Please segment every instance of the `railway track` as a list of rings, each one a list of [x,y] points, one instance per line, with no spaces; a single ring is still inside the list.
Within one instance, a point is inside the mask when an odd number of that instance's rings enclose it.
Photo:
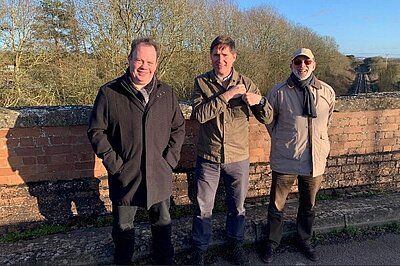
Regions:
[[[354,94],[367,94],[372,92],[371,88],[370,87],[370,83],[368,75],[368,71],[365,66],[366,65],[361,65],[356,69],[357,73],[357,80],[356,85],[354,90]]]
[[[371,92],[369,84],[369,78],[367,74],[365,73],[358,73],[357,79],[357,83],[354,94],[359,94],[364,93],[366,94],[370,92]]]

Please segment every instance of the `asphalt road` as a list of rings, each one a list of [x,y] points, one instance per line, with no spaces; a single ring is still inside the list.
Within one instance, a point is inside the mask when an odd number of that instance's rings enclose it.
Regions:
[[[316,246],[321,259],[317,262],[310,261],[306,258],[291,244],[284,244],[278,248],[274,261],[271,265],[400,265],[400,234],[392,233],[384,233],[377,235],[365,235],[352,238],[345,238],[324,240],[320,241]],[[220,250],[208,256],[207,261],[210,265],[233,265],[228,256],[224,254],[224,250]],[[259,250],[261,245],[257,246],[246,247],[252,265],[265,265],[259,257]]]

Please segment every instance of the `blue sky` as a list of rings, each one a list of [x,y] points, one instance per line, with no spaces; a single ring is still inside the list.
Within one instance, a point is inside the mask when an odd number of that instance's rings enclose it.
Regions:
[[[368,57],[379,56],[393,58],[400,58],[400,0],[308,0],[304,1],[284,0],[234,0],[242,11],[243,10],[265,5],[272,7],[277,13],[292,23],[307,27],[321,36],[329,36],[333,37],[338,45],[339,51],[346,55],[351,54],[361,57]]]

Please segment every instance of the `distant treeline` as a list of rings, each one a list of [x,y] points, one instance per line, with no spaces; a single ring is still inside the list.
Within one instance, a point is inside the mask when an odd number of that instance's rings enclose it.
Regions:
[[[372,90],[376,92],[381,92],[400,91],[400,59],[391,59],[380,57],[374,57],[372,58],[367,58],[363,60],[363,64],[368,68],[369,72],[369,76],[371,84]]]
[[[209,46],[212,40],[219,34],[229,34],[236,42],[238,57],[235,67],[244,74],[253,79],[263,93],[290,74],[289,57],[297,47],[310,47],[316,56],[318,77],[332,85],[338,95],[346,94],[354,78],[354,60],[339,53],[337,45],[332,38],[319,35],[307,28],[296,25],[279,15],[270,7],[266,6],[244,11],[240,10],[234,1],[222,0],[63,0],[22,1],[2,0],[0,7],[0,106],[92,104],[99,86],[123,73],[127,66],[127,58],[131,41],[136,37],[150,36],[156,39],[161,45],[158,77],[172,85],[181,99],[189,99],[195,76],[210,69]]]

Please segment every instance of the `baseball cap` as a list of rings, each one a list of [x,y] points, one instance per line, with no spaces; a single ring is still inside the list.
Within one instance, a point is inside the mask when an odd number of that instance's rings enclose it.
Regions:
[[[291,58],[291,62],[292,61],[298,56],[302,55],[307,57],[311,59],[314,59],[314,56],[311,50],[307,48],[300,48],[296,50],[293,54]]]

